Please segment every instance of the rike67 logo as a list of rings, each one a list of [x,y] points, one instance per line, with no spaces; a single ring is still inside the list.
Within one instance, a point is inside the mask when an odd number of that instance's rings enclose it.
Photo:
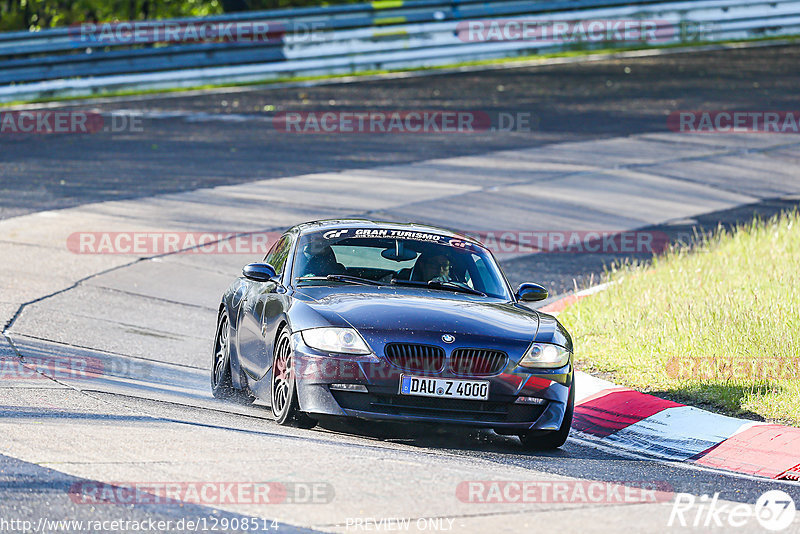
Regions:
[[[754,526],[753,518],[765,530],[777,532],[787,529],[794,521],[796,514],[795,502],[789,494],[780,490],[769,490],[760,496],[754,504],[720,502],[720,494],[696,496],[688,493],[677,493],[673,503],[667,526],[718,528],[728,531],[733,528],[745,528],[750,529]]]

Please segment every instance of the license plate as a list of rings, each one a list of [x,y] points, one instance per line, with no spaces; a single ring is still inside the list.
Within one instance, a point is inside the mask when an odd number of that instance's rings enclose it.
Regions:
[[[430,397],[488,400],[489,381],[458,380],[400,375],[400,394]]]

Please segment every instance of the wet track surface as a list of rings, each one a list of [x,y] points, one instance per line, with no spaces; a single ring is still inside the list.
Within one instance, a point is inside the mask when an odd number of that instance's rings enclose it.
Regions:
[[[248,256],[167,256],[156,259],[78,255],[65,251],[62,233],[100,229],[195,229],[280,228],[297,219],[357,214],[467,224],[471,208],[485,212],[475,225],[503,225],[524,211],[508,193],[508,218],[480,206],[480,196],[515,182],[515,171],[490,165],[520,153],[520,166],[591,165],[605,158],[608,168],[656,174],[655,184],[686,185],[685,198],[699,198],[691,216],[643,216],[613,196],[607,212],[619,212],[618,219],[586,216],[592,193],[578,194],[584,205],[566,203],[560,229],[572,220],[578,229],[614,223],[666,233],[673,241],[687,238],[697,228],[707,229],[793,208],[799,199],[784,177],[796,174],[796,139],[711,141],[662,138],[669,112],[686,109],[794,109],[800,47],[773,47],[324,86],[129,100],[88,106],[102,112],[136,110],[145,113],[142,132],[0,138],[0,214],[3,218],[0,251],[25,267],[5,267],[0,307],[10,340],[0,338],[0,356],[6,359],[64,356],[101,361],[110,372],[97,379],[19,379],[0,383],[0,518],[152,519],[265,517],[289,526],[347,532],[349,519],[371,517],[450,518],[455,532],[509,532],[561,522],[571,531],[596,532],[625,529],[641,532],[730,531],[710,524],[667,528],[670,503],[474,503],[457,498],[459,484],[472,480],[550,481],[562,478],[628,483],[655,482],[671,491],[752,504],[765,490],[780,487],[800,503],[799,487],[633,457],[572,438],[562,450],[544,453],[525,452],[516,439],[484,431],[328,423],[313,430],[286,429],[274,423],[266,406],[243,407],[213,400],[208,389],[211,338],[218,297]],[[268,118],[275,112],[291,110],[432,109],[532,112],[539,120],[534,131],[445,135],[291,135],[275,131]],[[222,504],[79,504],[70,492],[77,482],[167,481],[244,481],[323,482],[333,486],[335,498],[313,504],[260,505],[244,502]],[[278,202],[242,201],[241,206],[194,189],[269,180],[279,196],[292,185],[274,180],[310,173],[336,173],[344,186],[376,169],[377,198],[356,181],[350,202],[304,190]],[[648,254],[535,254],[503,259],[503,267],[514,284],[533,277],[561,293],[578,280],[598,275],[610,260],[648,258]],[[624,138],[615,154],[605,145],[575,145],[555,164],[523,150]],[[407,181],[391,182],[389,167],[420,163],[419,192]],[[630,146],[649,147],[659,154],[646,163],[631,162]],[[689,147],[712,147],[696,156],[688,172],[676,162]],[[771,183],[761,168],[769,159],[780,173]],[[49,273],[45,281],[25,277],[41,265]],[[429,159],[476,156],[444,166]],[[154,201],[142,197],[177,192],[188,194]],[[442,167],[441,184],[422,183]],[[88,206],[95,202],[137,198],[141,201]],[[478,158],[496,150],[510,151],[487,161]],[[38,211],[76,206],[83,208],[34,215]],[[681,199],[658,209],[678,212]],[[754,161],[752,170],[735,174],[745,161]],[[411,174],[413,166],[400,168],[398,175]],[[759,531],[757,522],[742,531]]]
[[[560,451],[538,453],[521,450],[517,440],[482,431],[451,429],[412,428],[398,425],[354,425],[329,423],[310,431],[281,428],[268,418],[264,407],[243,408],[210,401],[200,408],[189,402],[161,402],[88,390],[80,393],[17,389],[15,403],[30,402],[23,410],[10,407],[4,398],[3,420],[25,423],[35,416],[50,438],[72,441],[59,427],[93,429],[67,458],[54,458],[55,445],[40,447],[45,452],[23,453],[18,445],[8,453],[40,458],[33,463],[7,457],[0,458],[4,496],[0,511],[4,516],[35,520],[40,517],[81,519],[150,518],[157,520],[259,516],[277,520],[284,530],[298,524],[324,531],[341,531],[352,517],[445,517],[454,521],[454,531],[468,532],[486,528],[507,532],[570,512],[564,525],[589,531],[605,531],[633,523],[642,532],[684,532],[686,528],[666,528],[673,494],[679,492],[701,496],[719,493],[719,498],[730,503],[753,503],[765,490],[781,488],[798,500],[800,491],[796,486],[674,466],[595,449],[592,445],[571,439]],[[241,480],[245,473],[261,473],[260,481],[324,482],[332,485],[333,500],[292,506],[239,504],[232,506],[103,503],[91,506],[81,503],[81,484],[110,479],[117,485],[172,480],[183,471],[183,480]],[[668,496],[654,503],[523,502],[501,505],[465,501],[457,489],[461,483],[484,480],[506,480],[551,483],[559,480],[604,481],[626,487],[657,487]],[[197,437],[178,447],[164,442],[160,451],[148,450],[147,444],[178,435]],[[121,448],[109,440],[109,435],[121,430],[127,435],[128,446]],[[226,437],[223,443],[200,443],[210,435]],[[253,466],[253,462],[276,462],[266,469]],[[219,446],[225,449],[219,457],[207,452]],[[59,405],[41,409],[42,399]],[[95,404],[103,407],[95,413],[90,407]],[[81,471],[85,476],[64,475]],[[109,448],[99,454],[94,448]]]

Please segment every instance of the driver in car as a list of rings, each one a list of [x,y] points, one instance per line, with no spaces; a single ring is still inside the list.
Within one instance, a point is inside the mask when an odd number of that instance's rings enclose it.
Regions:
[[[305,245],[301,255],[298,256],[300,277],[319,276],[326,276],[332,274],[345,274],[346,270],[344,266],[337,261],[333,250],[327,243],[318,241],[311,241]]]
[[[445,255],[437,255],[429,258],[421,258],[420,273],[422,280],[428,282],[448,282],[452,280],[450,276],[450,261]]]

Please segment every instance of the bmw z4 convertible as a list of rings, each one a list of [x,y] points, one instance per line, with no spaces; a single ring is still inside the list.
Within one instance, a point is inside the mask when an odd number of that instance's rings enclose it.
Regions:
[[[275,243],[262,262],[247,265],[225,293],[220,304],[214,345],[211,380],[214,397],[248,403],[258,398],[270,404],[278,423],[310,428],[323,416],[486,427],[505,435],[518,435],[525,446],[534,449],[558,448],[567,440],[574,407],[574,363],[571,337],[557,319],[526,305],[547,298],[547,291],[540,285],[525,282],[514,292],[491,253],[475,239],[435,227],[354,219],[311,222],[290,228]]]

